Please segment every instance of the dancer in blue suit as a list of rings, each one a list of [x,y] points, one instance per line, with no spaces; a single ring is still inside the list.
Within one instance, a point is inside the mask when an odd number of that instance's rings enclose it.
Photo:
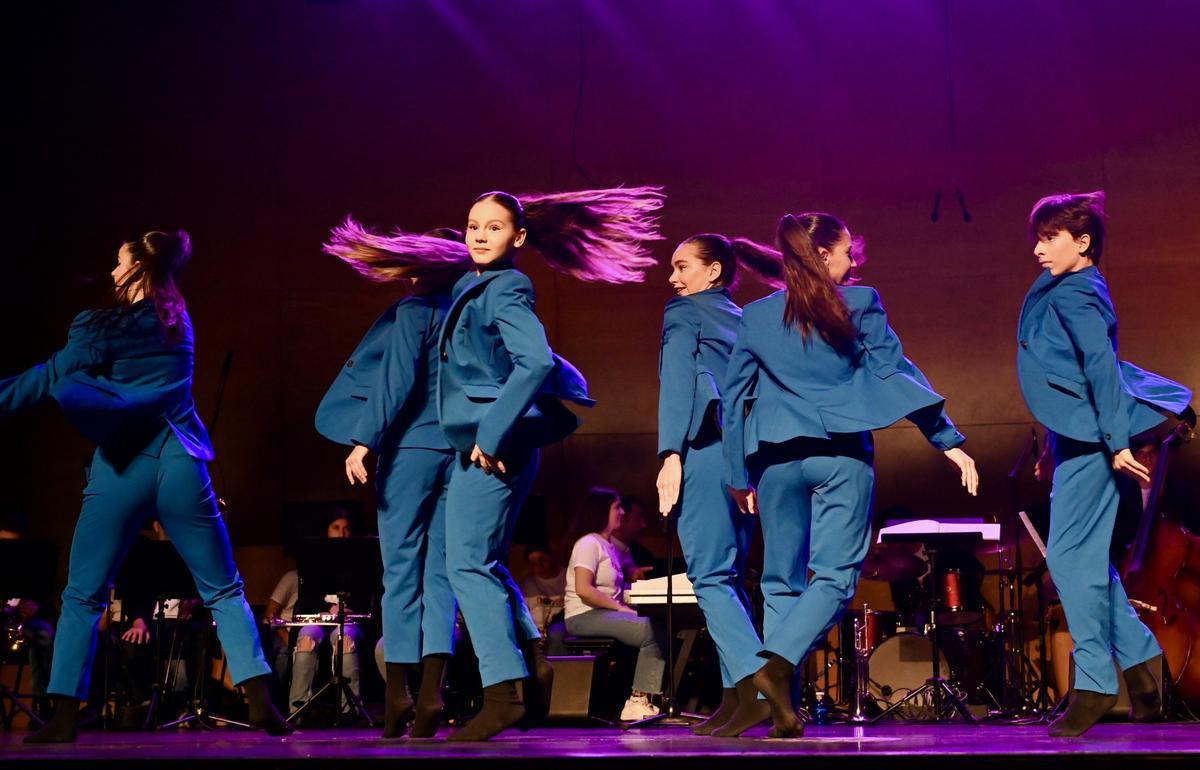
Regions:
[[[146,519],[155,513],[192,574],[205,606],[212,612],[234,681],[244,687],[250,704],[250,720],[277,736],[291,731],[268,698],[269,669],[232,555],[228,536],[212,490],[206,463],[213,459],[213,448],[192,400],[193,332],[176,279],[191,255],[187,233],[152,232],[122,245],[112,275],[116,288],[116,308],[82,313],[72,323],[66,346],[41,365],[0,382],[0,415],[54,399],[81,434],[98,444],[89,472],[82,510],[75,530],[48,691],[56,697],[56,714],[42,729],[26,738],[30,742],[70,742],[76,739],[79,701],[87,697],[97,626],[108,597],[108,586]]]
[[[889,326],[878,294],[872,288],[847,285],[856,260],[851,234],[840,220],[828,213],[785,215],[779,222],[778,244],[783,260],[786,288],[745,307],[723,391],[727,480],[741,509],[760,513],[764,539],[764,664],[753,676],[753,685],[768,699],[775,737],[798,737],[803,733],[790,696],[795,668],[830,630],[854,593],[869,544],[874,480],[872,431],[906,417],[959,469],[962,484],[974,495],[979,480],[973,460],[958,447],[965,441],[943,411],[944,399],[933,391],[927,379],[904,355],[898,338]],[[736,735],[762,720],[762,710],[752,701],[743,701],[721,734]]]
[[[616,282],[640,280],[644,269],[653,263],[640,242],[658,237],[653,212],[661,206],[662,196],[653,188],[627,188],[517,197],[497,191],[477,198],[468,215],[465,246],[400,234],[392,238],[390,265],[399,266],[428,260],[459,259],[468,253],[475,267],[453,287],[453,299],[439,337],[438,414],[448,443],[456,451],[446,497],[446,549],[449,580],[479,659],[484,695],[483,710],[449,738],[456,741],[485,740],[520,721],[527,713],[547,708],[553,673],[540,651],[540,633],[505,565],[517,514],[537,474],[539,447],[561,440],[575,430],[579,422],[562,401],[591,405],[584,378],[570,364],[553,354],[536,314],[531,281],[513,266],[517,250],[528,244],[555,268],[582,279]],[[515,686],[525,679],[524,703]]]
[[[447,660],[452,656],[457,609],[445,571],[445,499],[454,455],[437,420],[437,337],[449,305],[451,285],[467,270],[469,260],[414,266],[404,272],[373,267],[369,242],[374,235],[350,220],[335,230],[326,251],[347,261],[372,281],[403,281],[411,287],[410,295],[396,302],[372,325],[322,400],[316,415],[316,429],[329,439],[353,447],[344,464],[349,483],[366,483],[369,474],[363,461],[371,450],[377,452],[376,484],[379,538],[384,569],[383,638],[386,679],[384,738],[401,737],[412,719],[411,737],[434,736],[443,710],[441,692]],[[410,669],[420,662],[422,671],[419,696],[415,705],[407,685]],[[461,245],[463,233],[447,228],[426,233]]]
[[[765,710],[750,679],[761,665],[761,642],[750,614],[750,603],[744,589],[744,565],[755,527],[755,518],[738,510],[722,481],[721,389],[742,312],[730,295],[740,266],[768,282],[781,282],[782,266],[778,251],[745,239],[730,239],[720,234],[699,234],[684,240],[673,253],[670,283],[678,295],[666,305],[660,357],[659,455],[664,461],[658,477],[660,513],[669,516],[677,502],[680,506],[678,530],[690,578],[710,633],[718,649],[723,688],[722,702],[710,718],[692,729],[699,735],[719,734],[742,700],[756,702]]]
[[[1104,192],[1086,194],[1049,196],[1036,203],[1029,220],[1029,233],[1042,272],[1026,295],[1019,320],[1018,372],[1021,389],[1031,413],[1049,430],[1055,464],[1047,563],[1060,595],[1074,645],[1075,689],[1065,714],[1050,726],[1051,736],[1081,736],[1115,705],[1118,686],[1114,657],[1124,673],[1135,721],[1149,721],[1161,711],[1160,695],[1148,662],[1162,653],[1159,644],[1131,607],[1119,577],[1108,557],[1118,505],[1117,473],[1148,481],[1148,470],[1135,459],[1130,449],[1130,438],[1165,421],[1164,413],[1196,419],[1189,406],[1192,394],[1186,387],[1117,359],[1117,320],[1105,279],[1098,270],[1105,237]]]

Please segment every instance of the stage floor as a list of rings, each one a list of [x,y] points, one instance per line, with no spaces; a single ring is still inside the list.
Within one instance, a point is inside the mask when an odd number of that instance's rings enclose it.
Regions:
[[[889,767],[901,760],[904,767],[951,767],[962,770],[964,762],[987,766],[1044,766],[1052,759],[1086,760],[1089,768],[1141,766],[1150,763],[1195,763],[1200,760],[1200,723],[1135,725],[1100,724],[1084,739],[1050,739],[1044,726],[985,726],[896,724],[863,728],[844,726],[810,727],[802,740],[766,739],[766,728],[757,728],[738,740],[695,737],[681,727],[664,727],[625,732],[607,728],[542,728],[526,733],[508,732],[487,744],[452,744],[439,739],[382,741],[375,730],[305,730],[280,740],[259,733],[230,729],[211,731],[183,730],[159,733],[88,731],[73,745],[27,746],[20,742],[23,733],[0,735],[0,759],[57,763],[126,764],[132,761],[196,765],[211,762],[244,762],[273,767],[319,766],[361,761],[400,760],[408,767],[457,765],[520,766],[527,769],[549,759],[548,768],[570,765],[637,767],[655,767],[662,770],[673,763],[695,769],[699,761],[733,764],[803,763],[802,767]]]

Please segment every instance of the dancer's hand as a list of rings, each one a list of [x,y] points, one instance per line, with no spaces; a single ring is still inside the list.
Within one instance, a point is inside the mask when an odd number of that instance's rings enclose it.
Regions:
[[[470,458],[471,463],[478,466],[487,474],[499,473],[504,474],[507,472],[504,464],[498,457],[488,455],[482,451],[480,447],[476,444],[473,449]]]
[[[755,515],[759,513],[757,502],[757,497],[755,489],[740,490],[730,487],[729,492],[741,512],[746,514]]]
[[[945,456],[959,469],[962,484],[972,496],[977,495],[979,484],[979,477],[974,460],[958,447],[943,452]]]
[[[363,462],[369,451],[368,447],[361,445],[356,445],[345,461],[345,470],[347,479],[352,486],[357,482],[365,484],[368,479],[368,473]]]
[[[667,517],[678,501],[682,479],[682,464],[680,454],[671,452],[665,459],[658,475],[656,484],[658,493],[660,515]]]
[[[1135,459],[1130,449],[1126,448],[1118,452],[1113,456],[1112,465],[1113,469],[1132,477],[1140,482],[1148,484],[1150,483],[1149,469]]]

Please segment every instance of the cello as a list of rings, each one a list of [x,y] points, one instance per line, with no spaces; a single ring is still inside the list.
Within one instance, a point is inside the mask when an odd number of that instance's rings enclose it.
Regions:
[[[1129,549],[1120,570],[1121,578],[1131,602],[1162,648],[1175,693],[1181,702],[1194,707],[1200,704],[1200,538],[1160,509],[1171,449],[1192,439],[1195,420],[1194,413],[1188,421],[1180,422],[1160,443],[1158,461],[1153,470],[1149,494],[1140,519],[1135,539]]]

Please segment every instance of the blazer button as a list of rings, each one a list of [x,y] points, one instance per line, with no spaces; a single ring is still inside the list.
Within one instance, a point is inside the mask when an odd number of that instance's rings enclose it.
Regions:
[[[1105,435],[1105,439],[1106,441],[1110,441],[1112,438],[1111,434],[1110,433],[1106,433]]]
[[[1026,340],[1020,340],[1020,346],[1024,349],[1028,349],[1028,341]]]

